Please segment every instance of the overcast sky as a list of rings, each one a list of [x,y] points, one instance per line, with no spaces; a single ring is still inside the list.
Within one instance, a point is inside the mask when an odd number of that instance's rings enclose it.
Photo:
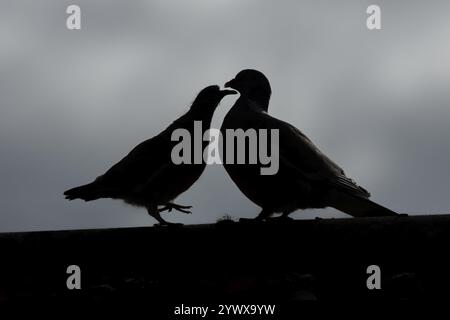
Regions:
[[[0,1],[0,231],[39,230],[141,226],[154,224],[145,209],[130,207],[117,200],[99,200],[94,202],[66,201],[61,193],[68,188],[89,182],[123,157],[136,144],[156,134],[185,112],[200,89],[211,84],[223,84],[244,68],[256,68],[265,73],[271,82],[273,93],[269,110],[272,115],[291,122],[312,139],[318,147],[343,167],[348,174],[371,192],[373,200],[400,212],[429,214],[450,212],[450,1],[401,0],[391,1],[336,0],[284,1],[242,0],[156,0],[138,1],[60,0]],[[165,216],[168,220],[192,224],[213,222],[225,214],[235,217],[254,217],[260,209],[242,195],[221,166],[215,165],[207,168],[197,184],[177,199],[179,203],[193,205],[193,214],[188,216],[177,213]],[[66,30],[66,6],[76,3],[82,9],[82,28],[79,32]],[[369,31],[366,27],[366,7],[374,3],[381,5],[383,30]],[[214,117],[213,126],[217,128],[237,97],[225,97]],[[315,210],[292,214],[297,218],[346,216],[334,210]]]

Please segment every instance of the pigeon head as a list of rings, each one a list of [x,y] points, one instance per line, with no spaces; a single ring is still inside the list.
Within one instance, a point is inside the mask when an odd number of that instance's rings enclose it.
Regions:
[[[213,108],[215,109],[220,102],[224,96],[228,95],[237,94],[237,92],[233,90],[227,90],[229,89],[221,90],[218,85],[211,85],[201,90],[194,101],[192,105],[191,109],[202,109],[206,107]]]
[[[240,92],[241,95],[250,99],[257,102],[260,107],[264,110],[267,111],[270,98],[271,94],[271,87],[269,81],[265,75],[261,72],[256,70],[250,69],[246,69],[239,72],[236,77],[225,84],[225,87],[232,88]]]

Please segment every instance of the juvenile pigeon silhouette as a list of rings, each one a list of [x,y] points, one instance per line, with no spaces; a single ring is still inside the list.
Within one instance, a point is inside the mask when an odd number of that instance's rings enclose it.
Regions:
[[[219,85],[205,87],[198,95],[187,113],[176,120],[167,128],[156,136],[139,144],[125,157],[111,168],[104,174],[98,177],[91,183],[68,190],[63,194],[70,200],[79,198],[88,201],[104,198],[122,199],[128,204],[145,207],[150,215],[156,219],[162,226],[171,224],[160,217],[160,212],[173,209],[186,213],[191,213],[187,209],[192,207],[179,205],[172,202],[177,196],[189,189],[201,175],[207,165],[204,161],[200,164],[174,164],[171,158],[172,148],[179,142],[171,140],[172,132],[177,129],[187,129],[193,138],[194,126],[194,121],[201,121],[203,133],[209,129],[214,111],[224,96],[237,93],[233,90],[220,90]],[[203,142],[204,147],[209,143]]]
[[[224,162],[224,166],[230,177],[238,187],[249,199],[263,209],[256,219],[263,220],[268,218],[275,213],[281,213],[280,218],[287,218],[290,213],[298,209],[333,207],[354,217],[383,216],[392,216],[398,214],[369,200],[370,194],[345,175],[344,171],[324,154],[299,130],[288,123],[275,118],[267,114],[271,92],[271,86],[264,74],[256,70],[247,69],[238,73],[235,78],[224,85],[239,91],[240,96],[225,117],[221,129],[223,137],[226,141],[226,129],[279,129],[279,170],[273,175],[260,175],[261,164],[228,164]]]

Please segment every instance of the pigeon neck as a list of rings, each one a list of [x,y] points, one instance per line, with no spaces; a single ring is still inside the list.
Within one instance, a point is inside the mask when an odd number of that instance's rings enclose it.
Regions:
[[[259,111],[267,112],[268,110],[269,103],[269,99],[263,99],[255,97],[245,97],[245,98],[248,102],[248,104],[251,108],[256,110]]]
[[[173,122],[174,124],[184,126],[195,121],[201,121],[202,125],[205,130],[209,128],[211,124],[214,111],[205,110],[201,112],[197,110],[193,110],[191,109],[179,118]]]
[[[213,115],[216,109],[212,107],[208,107],[202,106],[199,108],[192,108],[187,114],[191,120],[198,121],[202,121],[204,127],[209,127],[211,123]]]

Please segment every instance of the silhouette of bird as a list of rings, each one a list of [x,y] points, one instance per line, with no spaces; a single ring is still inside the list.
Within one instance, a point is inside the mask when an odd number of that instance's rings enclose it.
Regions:
[[[202,135],[210,126],[214,111],[224,96],[237,93],[233,90],[220,90],[219,86],[213,85],[205,88],[198,94],[188,112],[176,120],[167,128],[156,136],[139,144],[125,157],[111,168],[104,174],[98,177],[91,183],[68,190],[63,194],[70,200],[79,198],[88,201],[104,198],[122,199],[128,204],[145,207],[150,215],[156,219],[162,226],[171,224],[160,217],[160,212],[173,209],[186,213],[191,213],[187,209],[192,207],[179,205],[172,202],[176,197],[187,190],[201,175],[206,165],[204,161],[200,164],[174,164],[171,158],[172,148],[179,142],[171,141],[172,132],[177,129],[187,129],[193,138],[194,134],[194,121],[202,121]],[[207,146],[209,142],[203,142],[203,147]]]
[[[238,187],[249,199],[263,209],[256,219],[261,220],[268,218],[275,213],[282,213],[281,218],[287,218],[290,213],[298,209],[333,207],[354,217],[377,216],[390,216],[398,214],[369,200],[370,194],[345,175],[344,171],[324,154],[299,130],[288,123],[273,117],[267,114],[271,92],[271,85],[264,74],[256,70],[247,69],[238,73],[235,78],[224,85],[239,91],[240,96],[225,117],[221,129],[223,137],[226,141],[226,129],[276,129],[279,133],[279,169],[275,175],[260,175],[261,163],[253,164],[227,164],[224,160],[224,166],[230,177]]]

